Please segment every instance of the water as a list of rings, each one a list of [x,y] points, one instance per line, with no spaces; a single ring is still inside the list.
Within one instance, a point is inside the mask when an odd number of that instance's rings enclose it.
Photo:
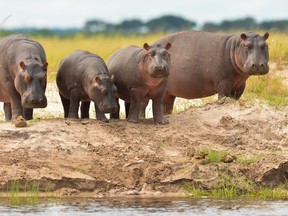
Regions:
[[[18,216],[23,215],[28,216],[32,215],[43,216],[91,216],[89,215],[98,216],[106,215],[117,216],[138,216],[143,215],[156,216],[176,216],[180,215],[215,216],[219,215],[224,216],[247,216],[275,216],[288,216],[288,201],[271,201],[249,200],[220,200],[198,199],[189,200],[167,199],[141,199],[119,200],[111,199],[109,200],[97,200],[81,202],[72,202],[61,204],[41,204],[37,206],[24,206],[16,207],[0,206],[0,216]]]

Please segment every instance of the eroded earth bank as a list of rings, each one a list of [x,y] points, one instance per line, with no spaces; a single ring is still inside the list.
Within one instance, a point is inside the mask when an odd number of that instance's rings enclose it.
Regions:
[[[87,193],[91,196],[119,196],[138,195],[149,196],[153,195],[162,196],[174,195],[181,196],[186,193],[183,186],[188,185],[207,189],[218,188],[224,176],[228,176],[240,185],[251,181],[258,184],[276,186],[284,184],[288,188],[288,107],[276,109],[268,106],[242,101],[227,100],[223,103],[212,103],[199,107],[192,107],[183,112],[168,116],[170,125],[154,125],[151,119],[141,120],[139,124],[132,124],[122,120],[112,120],[108,123],[103,123],[94,119],[86,120],[70,120],[59,118],[43,119],[30,121],[27,128],[17,128],[10,123],[0,123],[0,181],[2,192],[13,181],[18,180],[21,188],[28,181],[38,181],[41,191],[50,191],[62,195],[79,195]],[[222,155],[220,161],[213,162],[213,156],[210,152]]]

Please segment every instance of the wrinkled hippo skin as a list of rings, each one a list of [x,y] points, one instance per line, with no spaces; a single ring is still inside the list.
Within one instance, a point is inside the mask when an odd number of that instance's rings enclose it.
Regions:
[[[267,41],[270,33],[265,33],[263,37],[255,33],[249,32],[238,34],[222,34],[197,31],[184,31],[169,35],[158,40],[153,44],[165,44],[170,41],[173,45],[169,51],[171,56],[171,61],[170,74],[167,86],[167,91],[164,100],[164,109],[166,114],[172,113],[175,97],[178,97],[190,99],[207,97],[218,93],[218,98],[227,97],[238,99],[240,98],[245,88],[245,83],[249,76],[254,75],[262,75],[268,73],[269,69],[268,62],[269,57]]]
[[[42,46],[37,42],[25,36],[26,35],[16,34],[18,35],[13,35],[0,39],[0,101],[4,102],[5,120],[13,120],[22,115],[27,120],[33,119],[33,108],[45,108],[47,105],[47,100],[45,95],[45,91],[47,82],[47,68],[48,64],[46,58],[45,52]]]
[[[99,56],[86,51],[78,50],[65,57],[60,63],[56,77],[56,81],[61,99],[64,110],[64,118],[79,118],[78,112],[80,103],[81,101],[81,118],[89,118],[89,112],[90,102],[93,101],[95,106],[96,116],[97,119],[105,122],[109,122],[104,113],[112,113],[118,111],[118,105],[115,98],[117,90],[113,80],[108,73],[107,67],[103,59]]]
[[[163,98],[166,91],[166,87],[169,73],[170,57],[168,50],[171,46],[169,42],[162,46],[157,44],[150,46],[146,43],[142,47],[130,46],[115,52],[109,59],[107,63],[109,73],[115,77],[115,84],[118,89],[118,97],[124,100],[127,106],[126,109],[126,116],[128,121],[132,123],[138,123],[139,117],[142,102],[143,103],[147,103],[151,98],[152,100],[153,118],[155,123],[160,124],[167,124],[168,120],[163,117]],[[114,118],[119,118],[119,111],[117,114],[110,117]]]

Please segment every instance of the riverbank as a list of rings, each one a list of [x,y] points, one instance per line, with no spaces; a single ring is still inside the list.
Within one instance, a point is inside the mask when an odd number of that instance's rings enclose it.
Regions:
[[[0,142],[0,177],[1,191],[5,193],[13,181],[19,182],[20,191],[24,191],[25,182],[37,182],[40,192],[48,191],[61,196],[79,196],[87,194],[94,197],[119,196],[184,196],[189,192],[187,188],[198,188],[204,190],[210,190],[223,187],[224,182],[229,182],[240,190],[252,190],[252,185],[261,185],[267,187],[275,187],[282,186],[287,189],[288,167],[288,107],[276,108],[254,102],[242,100],[238,101],[227,99],[220,102],[209,103],[199,107],[192,107],[182,112],[168,116],[169,125],[155,125],[152,119],[141,120],[139,124],[131,124],[124,120],[112,120],[108,123],[103,123],[94,119],[84,120],[71,120],[60,118],[38,119],[28,122],[28,128],[16,128],[10,123],[1,123]]]

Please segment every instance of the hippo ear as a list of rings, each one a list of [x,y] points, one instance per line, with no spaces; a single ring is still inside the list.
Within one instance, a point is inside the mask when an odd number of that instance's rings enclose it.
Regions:
[[[148,51],[150,48],[150,47],[146,42],[143,46],[144,49]]]
[[[44,71],[45,70],[47,73],[48,62],[45,62],[42,67]]]
[[[267,40],[269,36],[269,33],[267,31],[264,35],[264,39]]]
[[[172,46],[170,42],[168,42],[165,47],[166,50],[170,49],[171,47]]]
[[[22,69],[25,70],[26,66],[25,62],[23,61],[22,60],[19,64]]]
[[[241,39],[245,41],[247,39],[247,35],[244,33],[243,33],[240,35]]]

